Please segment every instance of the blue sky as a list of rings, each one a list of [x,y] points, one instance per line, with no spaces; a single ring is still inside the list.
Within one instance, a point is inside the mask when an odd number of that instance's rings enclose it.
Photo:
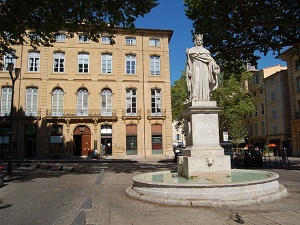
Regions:
[[[189,48],[193,46],[191,30],[193,30],[192,23],[186,16],[184,11],[183,0],[160,0],[160,3],[157,7],[153,8],[151,12],[143,17],[139,18],[134,25],[138,28],[143,28],[164,29],[173,30],[173,35],[170,42],[170,59],[171,79],[171,83],[180,78],[182,69],[184,71],[186,57],[185,55],[185,51],[187,47]],[[266,68],[267,67],[280,64],[285,65],[283,61],[275,59],[276,55],[270,53],[266,56],[259,54],[261,58],[258,62],[258,69]],[[205,45],[205,38],[204,40],[204,47]]]

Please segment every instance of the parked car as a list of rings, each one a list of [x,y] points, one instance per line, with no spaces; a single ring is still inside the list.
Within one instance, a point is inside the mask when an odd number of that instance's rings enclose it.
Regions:
[[[1,174],[0,172],[0,187],[2,187],[4,184],[4,174]],[[0,167],[0,171],[1,173],[1,170],[5,169],[4,168],[1,164]]]
[[[186,147],[184,143],[182,142],[178,142],[177,144],[177,148],[181,149]]]
[[[174,157],[173,162],[177,162],[178,158],[178,156],[182,156],[182,153],[181,149],[178,148],[172,151],[174,151]]]
[[[263,163],[262,154],[257,150],[252,150],[244,149],[246,150],[241,150],[234,158],[234,165],[239,166],[243,166],[241,167],[248,166],[257,166],[262,167]]]

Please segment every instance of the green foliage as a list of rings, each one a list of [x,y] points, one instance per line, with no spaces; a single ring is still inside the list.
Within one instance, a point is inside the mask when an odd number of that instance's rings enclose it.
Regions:
[[[229,131],[229,137],[232,142],[236,144],[247,135],[247,129],[245,119],[254,109],[252,96],[247,90],[245,86],[251,75],[244,67],[244,71],[239,75],[232,74],[231,76],[228,74],[224,76],[229,78],[227,79],[222,79],[218,87],[212,94],[212,100],[217,101],[217,105],[222,108],[222,109],[219,115],[219,121],[220,131],[224,128]]]
[[[188,93],[187,89],[185,72],[182,72],[182,75],[180,79],[175,81],[173,86],[171,86],[171,94],[172,114],[172,119],[178,121],[182,121],[182,116],[181,114],[183,110],[183,105],[186,100],[187,98],[188,100]]]
[[[66,31],[68,36],[72,37],[76,33],[81,33],[96,42],[102,33],[107,33],[113,35],[115,27],[119,26],[132,29],[134,28],[134,22],[139,16],[143,16],[151,11],[150,10],[158,4],[158,0],[102,0],[11,0],[0,0],[0,54],[13,51],[10,46],[22,44],[29,39],[29,43],[34,47],[41,45],[51,45],[55,40],[56,35],[61,31]]]
[[[211,52],[216,54],[215,57],[222,67],[222,61],[228,62],[237,59],[243,63],[248,62],[256,66],[258,57],[254,54],[255,49],[265,54],[271,50],[278,53],[283,47],[289,46],[300,45],[300,0],[255,0],[251,1],[237,0],[184,0],[186,8],[186,15],[193,21],[193,25],[195,29],[195,33],[200,33],[204,34],[204,42]],[[222,70],[232,69],[234,67],[223,67]]]

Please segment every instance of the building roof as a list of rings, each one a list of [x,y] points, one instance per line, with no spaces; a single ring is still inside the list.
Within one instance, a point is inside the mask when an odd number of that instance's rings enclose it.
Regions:
[[[293,46],[291,47],[290,47],[284,51],[280,54],[275,57],[276,59],[280,59],[283,60],[290,55],[294,54],[297,50],[298,49],[294,46]]]

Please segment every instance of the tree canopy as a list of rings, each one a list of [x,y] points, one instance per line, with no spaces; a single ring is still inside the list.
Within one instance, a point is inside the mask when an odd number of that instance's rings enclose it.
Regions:
[[[244,71],[241,75],[236,75],[232,74],[231,76],[227,75],[227,79],[220,79],[220,83],[218,88],[212,93],[212,100],[217,101],[217,105],[222,108],[222,109],[219,115],[219,124],[220,130],[226,129],[229,134],[229,138],[233,143],[237,145],[248,133],[245,120],[249,114],[253,112],[254,108],[253,103],[253,99],[251,95],[248,91],[246,87],[247,82],[250,79],[251,75],[249,71],[246,71],[244,66]]]
[[[216,58],[228,61],[234,59],[238,59],[256,65],[259,58],[254,52],[257,50],[265,54],[271,50],[278,53],[283,47],[300,45],[300,0],[255,0],[251,1],[245,0],[188,0],[184,0],[186,8],[186,16],[193,21],[193,26],[195,29],[195,33],[200,33],[204,34],[204,43],[211,51],[216,54]]]
[[[186,77],[185,72],[182,72],[182,75],[180,79],[175,81],[174,80],[174,85],[171,86],[171,95],[172,115],[172,119],[179,122],[179,124],[182,120],[182,112],[184,107],[184,103],[188,98],[188,94],[186,82]]]
[[[0,0],[0,53],[10,52],[10,46],[18,45],[28,41],[32,46],[45,45],[51,45],[55,40],[56,35],[62,30],[66,32],[67,36],[72,36],[76,33],[81,33],[96,42],[101,34],[105,32],[113,35],[113,29],[118,26],[129,28],[134,28],[134,22],[139,16],[143,16],[151,11],[150,10],[158,4],[158,0],[67,0]]]

